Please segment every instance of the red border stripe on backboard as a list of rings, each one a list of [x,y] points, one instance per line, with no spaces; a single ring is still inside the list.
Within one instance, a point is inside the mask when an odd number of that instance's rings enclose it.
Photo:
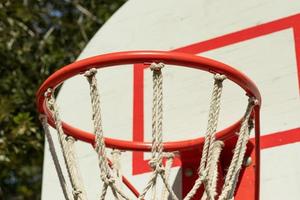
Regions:
[[[296,14],[289,17],[284,18],[267,23],[266,23],[249,28],[239,31],[231,33],[218,37],[197,43],[183,47],[173,50],[174,51],[178,51],[188,53],[196,54],[223,47],[244,41],[256,38],[262,36],[290,28],[292,28],[294,33],[295,51],[297,65],[298,75],[298,86],[300,92],[300,14]]]
[[[298,73],[298,86],[300,92],[300,14],[296,14],[285,18],[262,24],[242,30],[211,39],[173,50],[188,53],[196,54],[219,48],[255,38],[291,28],[294,34],[295,53]],[[133,141],[144,141],[144,107],[143,103],[144,95],[144,90],[142,82],[144,81],[143,73],[137,69],[140,67],[134,67],[134,76],[133,107],[134,105],[133,114]],[[284,131],[267,135],[261,136],[261,149],[271,148],[277,146],[300,142],[300,128],[296,128]],[[148,172],[149,168],[142,152],[133,152],[133,174],[138,174]]]
[[[299,92],[300,90],[300,17],[298,17],[298,19],[296,20],[298,20],[297,24],[293,27],[294,34],[295,46],[295,50],[297,66],[298,74],[298,80]],[[298,16],[300,16],[299,14]]]
[[[291,130],[281,131],[276,133],[272,133],[267,135],[261,136],[261,138],[260,145],[261,149],[266,149],[289,144],[300,142],[300,128],[296,128]]]

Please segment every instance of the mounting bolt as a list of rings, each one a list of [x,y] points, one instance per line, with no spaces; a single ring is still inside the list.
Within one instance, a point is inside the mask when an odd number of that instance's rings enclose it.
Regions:
[[[190,168],[186,168],[184,171],[184,175],[187,177],[189,177],[193,176],[194,173],[192,169]]]
[[[250,166],[252,163],[252,158],[250,157],[246,157],[244,160],[243,165],[246,167]]]

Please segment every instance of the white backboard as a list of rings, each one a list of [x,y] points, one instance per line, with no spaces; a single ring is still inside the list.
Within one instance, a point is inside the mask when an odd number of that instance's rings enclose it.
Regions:
[[[79,60],[88,57],[110,52],[134,50],[168,50],[197,54],[218,60],[232,66],[246,74],[256,83],[261,92],[263,100],[261,115],[261,186],[260,199],[265,200],[298,200],[300,196],[300,103],[299,99],[300,75],[300,5],[298,1],[280,0],[251,0],[247,1],[231,0],[188,0],[184,1],[178,0],[130,0],[122,6],[95,35],[78,58]],[[120,139],[149,141],[151,134],[151,73],[148,68],[143,71],[135,70],[133,65],[102,69],[97,75],[101,91],[104,132],[107,136]],[[166,67],[164,71],[164,133],[164,140],[168,141],[200,137],[206,127],[207,112],[213,80],[210,74],[196,70]],[[62,118],[71,124],[82,129],[92,131],[91,111],[88,84],[84,77],[78,76],[67,81],[61,89],[58,98]],[[78,141],[77,150],[80,168],[89,199],[99,199],[101,185],[96,153],[90,145]],[[245,110],[247,99],[239,88],[227,81],[224,85],[224,91],[219,129],[226,127],[240,117]],[[149,174],[144,165],[148,157],[142,153],[134,153],[124,152],[122,169],[127,178],[141,191]],[[63,199],[63,195],[48,148],[47,143],[45,149],[42,195],[42,200]],[[181,180],[180,166],[172,169],[171,180]],[[181,195],[181,185],[174,185],[177,194]]]

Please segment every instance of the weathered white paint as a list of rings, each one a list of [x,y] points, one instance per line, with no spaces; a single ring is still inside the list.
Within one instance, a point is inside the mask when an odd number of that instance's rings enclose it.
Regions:
[[[247,1],[231,0],[191,0],[187,1],[175,0],[130,0],[96,33],[78,59],[109,52],[146,49],[159,50],[169,50],[206,40],[229,33],[289,16],[300,12],[300,5],[297,1],[281,0],[251,0]],[[257,83],[263,97],[262,120],[262,134],[286,130],[299,127],[300,111],[300,106],[294,43],[292,29],[282,31],[203,53],[202,55],[219,60],[235,67],[244,72]],[[212,81],[211,75],[193,70],[167,67],[164,71],[165,107],[164,126],[165,140],[176,140],[186,138],[194,138],[205,130],[208,105]],[[103,69],[98,76],[101,88],[103,113],[104,132],[112,137],[132,140],[132,129],[133,75],[132,66]],[[296,200],[300,199],[300,162],[299,158],[300,144],[296,143],[262,151],[261,200],[279,200],[283,199]],[[62,118],[74,125],[87,130],[92,130],[88,85],[83,77],[78,76],[66,82],[63,86],[58,97]],[[77,147],[79,163],[87,190],[89,199],[97,199],[101,187],[96,155],[89,145],[78,142]],[[241,116],[246,104],[246,99],[242,91],[226,80],[222,106],[220,128],[225,127]],[[63,199],[63,195],[58,183],[58,179],[46,144],[44,166],[42,200]],[[151,72],[145,71],[145,138],[149,140],[150,136],[151,100]],[[125,153],[123,160],[123,171],[139,190],[145,185],[145,180],[150,174],[131,176],[131,153]],[[180,171],[176,167],[172,173],[172,180],[180,178]],[[180,185],[176,185],[178,194],[180,192]]]

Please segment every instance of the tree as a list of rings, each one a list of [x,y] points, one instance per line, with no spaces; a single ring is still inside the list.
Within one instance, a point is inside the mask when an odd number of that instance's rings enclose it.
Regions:
[[[0,199],[40,199],[42,172],[44,135],[37,115],[35,104],[35,92],[42,81],[58,68],[74,61],[89,40],[93,35],[103,24],[126,0],[93,0],[89,1],[79,0],[54,0],[50,1],[44,0],[29,0],[17,1],[7,0],[0,2]]]

